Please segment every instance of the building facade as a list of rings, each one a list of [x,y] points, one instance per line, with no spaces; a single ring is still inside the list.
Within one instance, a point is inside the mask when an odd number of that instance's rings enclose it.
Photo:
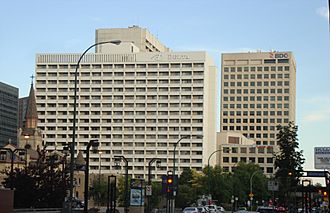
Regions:
[[[173,158],[174,144],[183,137],[190,137],[181,140],[176,149],[176,171],[180,172],[185,168],[193,168],[200,172],[207,162],[208,153],[216,148],[216,105],[217,71],[214,63],[205,52],[132,52],[128,48],[125,54],[122,48],[119,52],[86,54],[79,67],[77,102],[77,150],[84,150],[90,139],[98,139],[100,143],[99,152],[103,154],[90,153],[90,172],[115,173],[124,171],[124,166],[118,168],[114,161],[115,156],[124,156],[128,161],[129,173],[136,177],[145,178],[148,170],[148,162],[155,157],[160,158],[162,162],[159,168],[152,173],[159,178],[169,170],[173,170]],[[38,54],[36,58],[36,98],[40,128],[45,132],[44,139],[49,149],[61,150],[65,144],[72,142],[72,130],[75,66],[81,54]]]
[[[221,95],[220,132],[236,132],[249,139],[255,141],[255,145],[256,151],[251,153],[251,160],[254,158],[253,162],[260,164],[264,172],[270,174],[274,173],[273,163],[270,159],[278,149],[276,139],[276,125],[286,125],[291,121],[295,122],[296,90],[296,66],[294,57],[291,52],[251,52],[247,53],[228,53],[222,54],[221,81]],[[240,159],[241,152],[229,159],[220,159],[224,168]],[[230,144],[235,145],[235,143],[229,143],[228,138],[218,141],[218,145]]]
[[[17,144],[17,137],[18,117],[18,92],[19,92],[18,88],[9,85],[4,83],[0,82],[0,147],[1,147],[9,143],[16,144]]]

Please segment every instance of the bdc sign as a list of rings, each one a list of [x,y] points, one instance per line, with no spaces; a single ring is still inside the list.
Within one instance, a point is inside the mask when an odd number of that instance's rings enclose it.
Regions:
[[[285,59],[289,58],[289,54],[288,53],[284,53],[270,52],[269,57],[275,59]]]

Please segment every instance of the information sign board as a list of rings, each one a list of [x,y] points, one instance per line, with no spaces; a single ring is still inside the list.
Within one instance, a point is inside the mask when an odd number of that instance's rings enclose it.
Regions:
[[[330,147],[314,147],[314,165],[315,169],[329,169],[330,167]]]

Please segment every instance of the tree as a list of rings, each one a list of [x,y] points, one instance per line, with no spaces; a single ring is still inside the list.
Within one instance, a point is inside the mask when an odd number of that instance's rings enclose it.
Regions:
[[[188,169],[184,169],[180,176],[178,183],[179,184],[178,189],[178,194],[176,198],[176,206],[181,208],[185,207],[190,204],[193,204],[197,199],[197,194],[199,193],[196,193],[197,187],[192,187],[194,175],[194,170]],[[196,174],[195,177],[197,177]]]
[[[260,166],[256,164],[250,163],[239,162],[232,175],[232,194],[234,197],[238,197],[238,201],[242,206],[249,199],[250,187],[251,187],[250,183],[252,182],[252,190],[254,197],[254,201],[258,201],[267,200],[269,196],[267,189],[267,177],[260,171]]]
[[[104,207],[107,203],[108,191],[108,184],[107,179],[106,179],[101,175],[102,176],[97,175],[92,182],[91,186],[91,190],[88,191],[90,192],[89,196],[93,197],[93,200],[99,205],[103,205]]]
[[[284,200],[279,200],[283,203],[287,203],[291,197],[289,195],[292,190],[296,188],[299,182],[299,178],[302,176],[303,168],[303,164],[305,160],[303,157],[303,151],[298,151],[299,145],[297,135],[298,128],[293,122],[289,122],[288,126],[280,126],[282,125],[277,126],[278,133],[277,134],[277,140],[279,147],[279,153],[275,154],[275,169],[277,169],[275,176],[280,184],[279,198]]]
[[[204,170],[205,175],[205,185],[207,190],[210,183],[210,193],[212,196],[212,200],[217,200],[219,204],[222,203],[226,202],[230,200],[231,192],[230,194],[231,186],[230,181],[228,181],[228,174],[223,172],[221,167],[220,166],[216,166],[214,167],[210,167],[210,171],[208,173],[208,169],[207,166]]]
[[[16,168],[11,176],[10,171],[6,171],[7,176],[3,183],[5,187],[9,187],[12,182],[15,189],[14,200],[14,208],[29,208],[33,207],[37,208],[50,207],[62,207],[62,204],[66,195],[67,186],[68,178],[65,174],[61,169],[62,161],[57,159],[53,157],[47,157],[42,152],[36,164],[31,164],[24,168]]]

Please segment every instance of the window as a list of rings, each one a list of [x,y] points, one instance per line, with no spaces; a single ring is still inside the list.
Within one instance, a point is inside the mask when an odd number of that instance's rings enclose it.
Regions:
[[[276,63],[276,60],[274,59],[264,59],[264,62],[265,64]]]

